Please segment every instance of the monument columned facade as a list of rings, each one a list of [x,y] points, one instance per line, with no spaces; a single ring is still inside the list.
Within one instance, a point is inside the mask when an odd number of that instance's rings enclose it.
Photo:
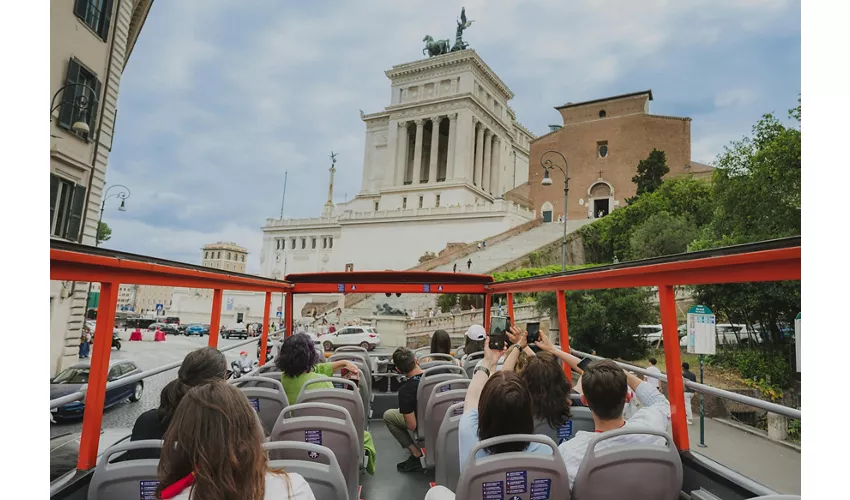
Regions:
[[[535,136],[518,122],[508,103],[514,94],[473,49],[459,49],[410,63],[396,65],[385,73],[391,82],[391,101],[383,111],[360,115],[366,127],[361,189],[354,199],[342,204],[327,203],[321,217],[302,219],[267,219],[260,259],[262,275],[281,279],[285,274],[324,271],[406,269],[415,266],[425,252],[438,252],[451,242],[471,242],[493,236],[535,218],[534,212],[504,199],[502,195],[528,180],[529,145]],[[346,168],[342,159],[330,168]]]

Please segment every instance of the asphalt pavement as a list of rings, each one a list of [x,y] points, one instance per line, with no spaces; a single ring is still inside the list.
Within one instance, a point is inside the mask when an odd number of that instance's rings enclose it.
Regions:
[[[199,337],[197,336],[169,335],[165,342],[153,342],[152,334],[145,332],[143,342],[129,342],[129,332],[121,332],[122,346],[120,351],[113,348],[111,352],[111,359],[125,359],[134,361],[141,370],[148,370],[183,359],[190,351],[208,345],[208,336]],[[104,411],[102,428],[132,428],[137,417],[145,411],[158,407],[161,389],[177,376],[178,368],[144,379],[144,391],[141,400],[135,403],[127,401],[118,404]],[[81,432],[82,420],[81,420],[51,424],[51,438],[66,433]],[[239,352],[243,350],[247,351],[250,359],[256,360],[256,344],[249,344],[241,348],[224,352],[229,364],[239,358]],[[223,348],[245,340],[219,338],[218,347]]]

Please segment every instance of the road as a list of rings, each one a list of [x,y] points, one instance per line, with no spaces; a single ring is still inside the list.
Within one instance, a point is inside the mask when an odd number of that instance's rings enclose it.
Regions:
[[[143,342],[129,342],[129,332],[121,334],[123,348],[119,351],[112,348],[111,359],[125,359],[134,361],[141,370],[148,370],[183,359],[190,351],[207,345],[208,337],[169,335],[166,342],[153,342],[150,334],[145,333]],[[146,379],[143,396],[140,401],[134,403],[126,401],[106,410],[103,419],[103,428],[132,427],[137,417],[145,411],[158,407],[161,389],[177,376],[177,368]],[[80,432],[82,425],[81,420],[51,425],[51,438],[66,433]],[[228,364],[239,357],[239,352],[243,350],[247,351],[250,359],[256,359],[256,348],[254,344],[248,344],[242,349],[235,349],[224,353],[228,360]],[[238,343],[241,339],[227,339],[219,338],[219,347],[223,348]]]

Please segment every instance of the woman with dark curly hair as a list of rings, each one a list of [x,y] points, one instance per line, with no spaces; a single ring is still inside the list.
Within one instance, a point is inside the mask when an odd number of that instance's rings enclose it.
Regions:
[[[274,360],[275,365],[282,371],[281,382],[287,395],[289,404],[295,404],[302,386],[311,379],[323,377],[332,377],[334,372],[344,368],[353,373],[359,373],[356,365],[350,361],[337,361],[330,363],[320,363],[320,357],[314,346],[312,339],[304,333],[297,333],[287,338],[280,348],[280,353]],[[331,383],[318,383],[311,386],[313,388],[333,388]]]

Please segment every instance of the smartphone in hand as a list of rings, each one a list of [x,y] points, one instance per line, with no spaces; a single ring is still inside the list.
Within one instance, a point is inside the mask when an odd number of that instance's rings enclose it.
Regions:
[[[504,349],[506,337],[506,332],[510,327],[510,318],[503,316],[492,316],[490,323],[489,348],[493,350],[500,350]]]
[[[535,343],[539,340],[540,330],[540,322],[530,322],[526,324],[527,336],[527,341],[529,345],[533,345]]]

